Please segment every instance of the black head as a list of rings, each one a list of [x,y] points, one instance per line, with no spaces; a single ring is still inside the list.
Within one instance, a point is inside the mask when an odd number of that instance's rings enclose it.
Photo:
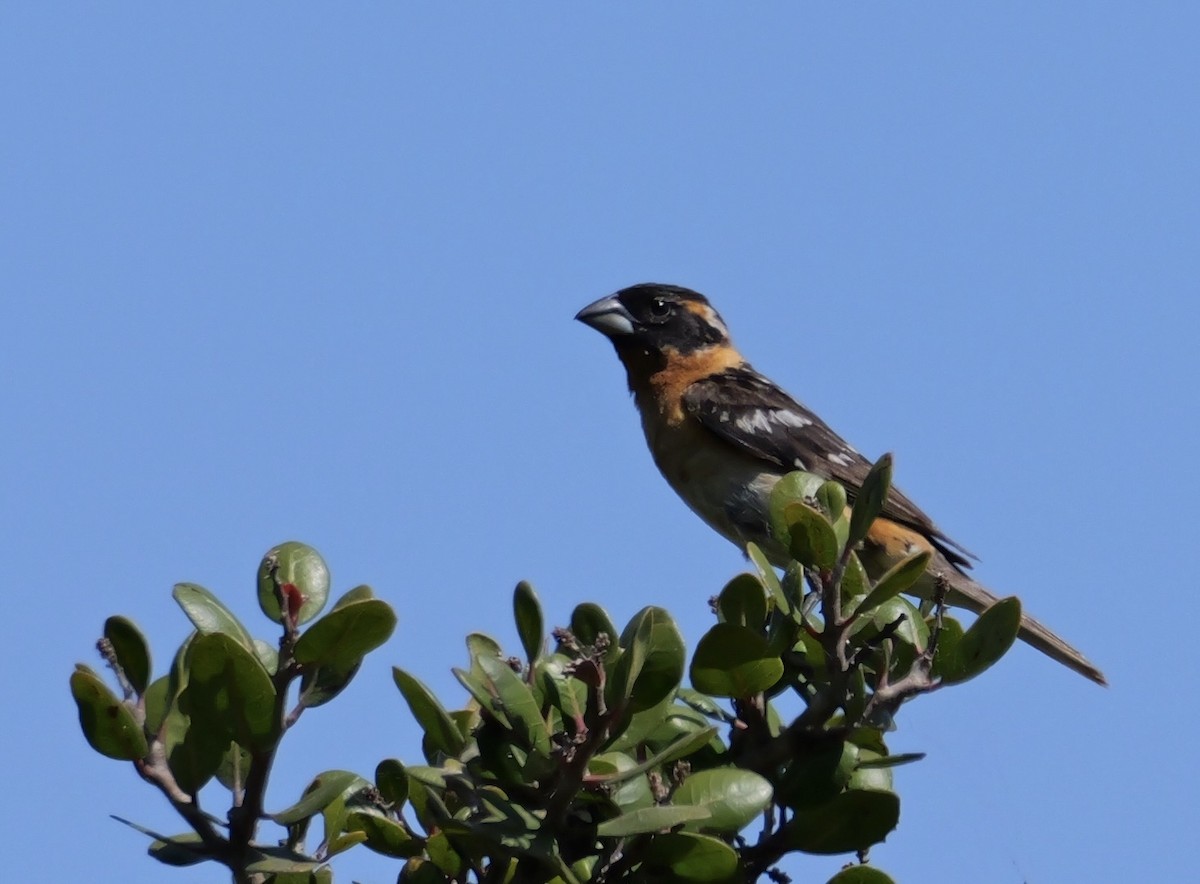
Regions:
[[[685,354],[716,345],[729,344],[729,334],[724,322],[705,297],[692,290],[678,286],[652,283],[644,283],[623,289],[615,294],[592,303],[579,312],[575,318],[594,328],[612,340],[619,353],[638,352],[647,356],[658,355],[669,349]]]

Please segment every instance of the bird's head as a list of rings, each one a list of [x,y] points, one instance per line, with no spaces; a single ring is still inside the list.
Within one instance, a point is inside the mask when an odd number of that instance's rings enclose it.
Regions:
[[[586,306],[574,317],[608,337],[627,368],[633,370],[635,366],[651,370],[666,361],[668,355],[689,356],[702,351],[730,345],[729,334],[724,321],[703,295],[684,287],[653,283],[643,283],[626,288]]]

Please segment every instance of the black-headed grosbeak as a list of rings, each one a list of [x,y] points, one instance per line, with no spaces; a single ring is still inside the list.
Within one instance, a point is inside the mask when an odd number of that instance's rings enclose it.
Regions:
[[[841,482],[851,501],[872,465],[817,416],[751,367],[732,344],[726,324],[704,296],[683,287],[640,283],[586,306],[575,318],[608,336],[625,368],[653,460],[671,487],[708,525],[740,547],[755,541],[774,564],[783,567],[789,559],[786,550],[772,539],[768,526],[768,500],[775,483],[789,471],[800,469]],[[911,553],[925,549],[933,554],[927,575],[913,588],[913,595],[928,597],[933,592],[935,575],[943,575],[950,585],[949,603],[979,613],[998,599],[964,572],[974,556],[942,532],[907,496],[893,486],[880,517],[873,524],[859,553],[865,569],[874,578]],[[1106,684],[1105,676],[1077,650],[1034,619],[1023,615],[1019,638],[1095,682]]]

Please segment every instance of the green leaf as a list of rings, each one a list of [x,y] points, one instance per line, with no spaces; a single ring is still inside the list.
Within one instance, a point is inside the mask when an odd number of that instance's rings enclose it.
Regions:
[[[470,672],[457,668],[452,668],[451,672],[454,676],[467,691],[483,711],[494,718],[506,729],[511,729],[512,725],[510,720],[490,689],[488,680],[477,660]],[[496,659],[489,655],[487,659]]]
[[[198,834],[190,832],[154,840],[147,849],[149,855],[164,864],[175,867],[184,867],[198,864],[212,859]]]
[[[424,846],[398,822],[376,811],[360,810],[351,811],[347,816],[346,825],[349,832],[364,832],[366,846],[373,851],[393,858],[407,858],[421,855]]]
[[[129,761],[144,758],[148,752],[147,739],[141,726],[137,723],[129,706],[122,702],[95,673],[85,668],[76,670],[70,677],[70,687],[77,706],[80,725],[87,740],[94,750],[110,758]]]
[[[377,599],[367,599],[351,603],[332,611],[313,624],[300,637],[295,646],[294,657],[300,664],[326,666],[345,670],[356,664],[368,653],[385,643],[395,628],[396,616],[388,602]]]
[[[623,837],[660,831],[689,822],[708,819],[711,813],[705,808],[685,806],[652,806],[631,811],[597,825],[596,834],[600,837]]]
[[[294,872],[283,872],[271,874],[265,879],[264,884],[333,884],[333,870],[328,866],[322,866],[314,871]],[[326,858],[333,854],[327,850]]]
[[[409,792],[409,781],[405,766],[397,759],[385,759],[377,765],[375,773],[375,781],[376,787],[384,801],[398,808],[406,802]]]
[[[518,733],[528,744],[529,748],[548,759],[551,751],[550,735],[537,702],[530,687],[521,679],[505,661],[490,657],[482,657],[476,660],[490,684],[490,690]]]
[[[463,866],[463,859],[453,847],[444,831],[430,836],[426,844],[427,854],[436,866],[448,875],[455,878],[461,873]]]
[[[745,626],[755,630],[761,630],[767,618],[767,597],[765,588],[759,576],[748,573],[744,573],[734,577],[723,589],[718,597],[717,608],[724,622]]]
[[[1020,629],[1021,617],[1020,601],[1015,597],[1009,597],[998,601],[983,612],[953,647],[939,646],[937,657],[941,667],[936,667],[944,683],[951,684],[964,682],[982,673],[1000,659],[1012,646]]]
[[[305,667],[302,674],[300,690],[300,701],[305,708],[314,708],[328,703],[342,692],[353,679],[361,667],[362,657],[346,668],[327,665],[315,667]]]
[[[262,639],[255,638],[253,641],[254,651],[260,662],[270,675],[275,675],[278,669],[278,653],[277,649]]]
[[[625,718],[623,727],[613,729],[610,733],[611,738],[607,748],[618,751],[629,752],[637,752],[639,746],[653,733],[661,728],[666,720],[667,711],[672,707],[674,697],[667,696],[657,705],[646,710],[642,710]]]
[[[564,717],[573,723],[583,717],[586,709],[588,693],[587,687],[581,680],[566,674],[566,669],[571,663],[571,659],[562,654],[556,653],[541,658],[537,663],[535,669],[544,692]]]
[[[816,491],[815,497],[821,508],[832,524],[845,516],[848,504],[845,488],[837,481],[829,480],[821,484]]]
[[[799,808],[784,830],[788,848],[810,853],[826,855],[861,851],[881,842],[895,829],[899,819],[899,798],[894,793],[868,790],[850,790],[841,793],[827,803]]]
[[[207,726],[201,724],[193,728],[189,712],[192,706],[190,690],[185,687],[165,717],[161,731],[168,766],[179,787],[189,795],[198,792],[218,771],[232,743],[233,736],[227,722],[223,720]]]
[[[363,584],[350,589],[337,599],[331,608],[331,612],[347,605],[373,598],[375,597],[372,588],[368,585]]]
[[[536,661],[542,650],[544,624],[542,610],[536,594],[531,584],[525,581],[520,581],[515,588],[513,599],[514,615],[517,631],[530,666]]]
[[[571,616],[570,625],[570,630],[581,646],[593,646],[600,634],[606,634],[611,642],[611,652],[615,652],[619,635],[614,624],[604,609],[594,603],[582,603],[575,608]]]
[[[892,455],[888,453],[882,456],[871,468],[864,480],[856,497],[851,515],[849,533],[847,543],[855,546],[865,538],[870,527],[883,510],[891,484],[893,465]]]
[[[795,503],[807,501],[816,501],[818,491],[827,480],[821,476],[801,470],[795,470],[785,475],[775,484],[768,501],[772,533],[778,540],[785,541],[787,536],[787,521],[783,516],[786,507]]]
[[[232,637],[248,650],[253,650],[253,639],[241,623],[210,591],[198,585],[189,583],[175,584],[172,595],[200,634],[223,633]]]
[[[947,669],[954,670],[957,666],[958,647],[965,633],[964,629],[958,619],[944,613],[939,634],[938,645],[932,668],[932,674],[944,680],[944,673]],[[935,619],[931,617],[927,622],[931,629]]]
[[[292,805],[276,813],[268,814],[269,818],[281,825],[292,825],[312,817],[321,812],[331,803],[355,785],[368,786],[368,782],[357,774],[343,770],[328,770],[316,776],[305,789],[300,799]]]
[[[870,613],[870,617],[859,620],[851,631],[856,640],[874,638],[896,621],[900,620],[894,631],[895,639],[911,647],[918,653],[923,652],[928,645],[929,635],[928,627],[917,608],[905,598],[894,597],[881,603]]]
[[[887,761],[888,758],[870,750],[860,750],[860,756],[850,780],[848,788],[852,790],[870,790],[890,792],[893,790],[893,778],[891,765],[881,765],[871,763],[879,761]]]
[[[150,683],[143,695],[145,714],[144,730],[149,736],[158,734],[168,710],[170,701],[169,694],[170,680],[168,676],[163,676]]]
[[[869,593],[871,585],[867,574],[857,554],[851,553],[847,561],[847,565],[842,575],[841,590],[843,599],[851,599],[857,597],[864,597]]]
[[[861,757],[857,765],[858,769],[875,768],[886,768],[899,766],[920,761],[926,757],[926,753],[920,752],[916,753],[901,753],[893,755],[879,755],[871,752],[872,757]]]
[[[855,769],[859,755],[859,748],[851,743],[832,739],[827,744],[808,747],[793,758],[780,780],[777,791],[777,800],[787,807],[822,806],[837,795],[848,783]]]
[[[751,542],[746,544],[746,555],[754,565],[775,604],[776,608],[784,613],[790,613],[791,606],[784,592],[777,574],[765,554],[757,544]]]
[[[445,874],[438,868],[434,862],[418,858],[412,858],[406,862],[400,874],[397,884],[447,884],[448,879]],[[506,884],[509,879],[505,878]]]
[[[329,598],[330,576],[326,563],[315,549],[303,543],[288,541],[267,551],[260,563],[257,581],[258,599],[261,610],[271,620],[278,623],[284,622],[280,607],[280,589],[291,585],[298,594],[299,608],[296,624],[303,624],[319,614]]]
[[[189,710],[192,725],[220,730],[223,726],[231,731],[235,739],[243,745],[256,750],[268,749],[278,737],[282,726],[275,707],[276,693],[271,678],[255,654],[227,633],[202,634],[192,644],[187,659]]]
[[[610,751],[595,756],[589,761],[588,768],[589,775],[608,778],[607,782],[613,787],[609,793],[609,797],[616,806],[626,811],[654,805],[655,801],[645,773],[635,770],[640,766],[631,756],[623,752]]]
[[[692,688],[682,687],[677,692],[678,700],[710,719],[731,722],[735,719],[710,697]]]
[[[714,726],[684,735],[665,749],[631,768],[601,778],[602,782],[609,785],[616,784],[660,766],[685,757],[708,745],[718,730]]]
[[[693,685],[697,690],[710,695],[735,698],[746,698],[767,690],[779,680],[785,670],[778,654],[773,654],[766,638],[744,627],[726,623],[717,623],[699,641],[691,664],[690,675]]]
[[[252,753],[235,742],[230,741],[228,749],[223,755],[215,774],[218,780],[223,786],[231,791],[240,791],[244,785],[252,763]]]
[[[656,871],[666,880],[685,882],[727,882],[735,880],[738,864],[738,856],[732,847],[720,839],[683,831],[657,835],[649,843],[641,854],[648,871],[652,874]]]
[[[698,826],[708,830],[731,834],[740,831],[761,813],[771,802],[773,791],[770,781],[749,770],[734,768],[719,768],[694,772],[676,789],[671,798],[671,804],[704,807],[710,811],[711,817]]]
[[[826,570],[833,568],[839,550],[837,536],[829,519],[817,509],[818,504],[817,495],[827,480],[813,474],[802,471],[794,471],[781,478],[772,490],[769,500],[769,515],[771,535],[780,544],[787,548],[791,557],[805,566]]]
[[[791,557],[805,566],[827,571],[833,568],[840,552],[838,540],[832,524],[822,513],[805,503],[795,502],[785,506],[781,512],[786,525],[786,533],[778,539],[787,546]]]
[[[104,636],[111,644],[118,664],[137,694],[141,695],[145,692],[150,681],[151,669],[151,659],[148,643],[136,625],[126,617],[112,616],[105,621]]]
[[[246,866],[246,872],[276,875],[287,874],[316,874],[324,867],[324,863],[282,846],[272,847],[258,845],[253,848],[252,859]]]
[[[498,642],[490,636],[482,633],[471,633],[465,638],[469,656],[473,659],[480,656],[492,656],[500,658],[504,657],[502,649]]]
[[[868,865],[855,865],[843,869],[827,882],[827,884],[895,884],[892,878],[880,870]]]
[[[855,609],[852,616],[864,613],[908,590],[925,572],[932,555],[930,551],[920,551],[909,556],[899,562],[885,573],[866,597]]]
[[[684,672],[686,651],[682,638],[674,621],[666,610],[660,607],[648,606],[637,613],[627,626],[621,638],[621,645],[628,651],[636,647],[644,659],[637,674],[633,677],[628,707],[635,712],[651,708],[673,693],[679,685]]]
[[[428,688],[414,677],[397,667],[393,667],[393,678],[407,703],[414,717],[422,728],[427,738],[435,749],[449,756],[457,756],[462,752],[466,741],[444,708]]]

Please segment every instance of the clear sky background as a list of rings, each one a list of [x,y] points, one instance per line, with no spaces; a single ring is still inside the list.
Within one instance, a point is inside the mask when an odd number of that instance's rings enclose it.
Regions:
[[[890,746],[929,757],[898,772],[902,825],[872,857],[901,881],[1000,884],[1191,879],[1196,818],[1196,675],[1197,326],[1200,321],[1200,7],[1193,3],[822,4],[406,5],[42,4],[0,8],[0,534],[5,608],[0,627],[8,709],[0,719],[6,880],[224,881],[216,866],[172,871],[145,857],[145,839],[107,818],[112,812],[170,832],[182,829],[165,803],[125,765],[95,756],[80,735],[66,680],[112,612],[132,615],[151,636],[161,670],[188,628],[169,591],[183,579],[213,588],[265,636],[252,589],[259,556],[279,540],[302,539],[323,551],[339,591],[366,581],[400,610],[399,630],[335,704],[307,713],[283,747],[269,806],[285,806],[316,771],[419,758],[419,734],[388,674],[393,663],[414,671],[452,704],[464,698],[449,669],[465,662],[464,634],[484,629],[515,648],[509,597],[518,578],[533,580],[555,624],[583,599],[602,602],[620,623],[648,602],[668,606],[693,644],[711,622],[705,600],[743,567],[740,556],[681,505],[654,471],[610,345],[571,318],[582,305],[629,283],[657,279],[709,293],[752,359],[870,456],[894,451],[899,485],[983,560],[977,575],[1060,631],[1106,669],[1113,687],[1104,691],[1022,646],[981,679],[907,707]],[[336,864],[340,881],[392,882],[398,864],[356,850]],[[824,882],[842,860],[813,857],[787,866],[796,882]]]

